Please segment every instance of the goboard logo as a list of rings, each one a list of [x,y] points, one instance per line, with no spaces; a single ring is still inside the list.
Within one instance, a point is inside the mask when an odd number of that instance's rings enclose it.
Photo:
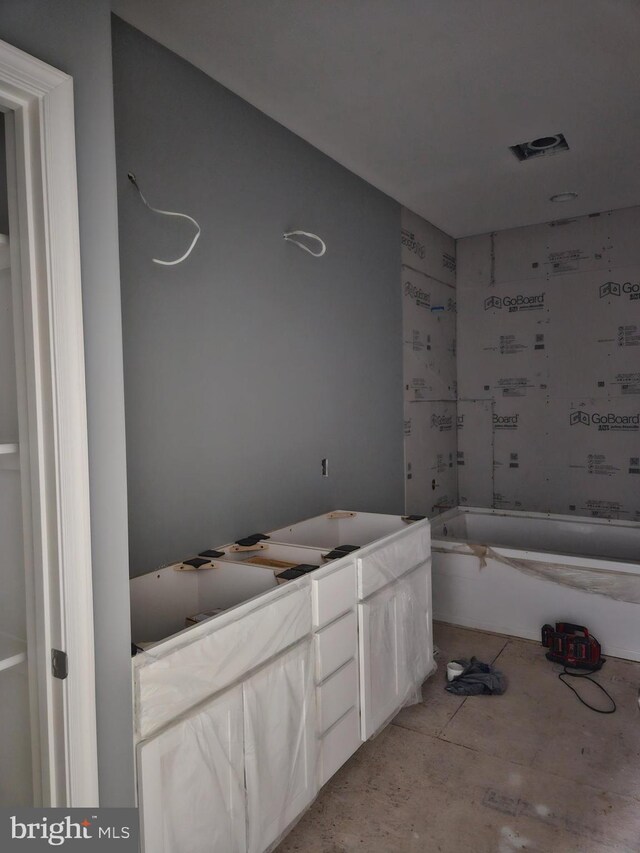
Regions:
[[[456,258],[453,256],[443,251],[442,258],[442,266],[446,269],[455,273],[456,271]]]
[[[574,425],[580,423],[587,425],[591,423],[590,415],[585,412],[579,410],[575,410],[570,412],[570,425]]]
[[[401,229],[401,245],[421,259],[424,259],[426,253],[424,244],[417,240],[415,234],[406,229]]]
[[[431,294],[414,284],[410,281],[406,281],[404,285],[404,293],[416,302],[416,305],[423,307],[430,307],[431,303]]]
[[[519,414],[507,415],[499,415],[494,413],[492,419],[493,425],[495,429],[518,429],[519,418]]]
[[[441,431],[445,431],[451,429],[453,424],[453,415],[444,415],[432,414],[431,419],[431,427],[436,428]]]
[[[599,297],[602,298],[609,296],[620,296],[621,291],[621,287],[619,283],[610,281],[603,283],[599,288]]]
[[[640,413],[631,415],[620,415],[613,412],[602,413],[600,412],[588,413],[581,410],[572,410],[570,413],[570,425],[582,424],[588,426],[595,426],[601,431],[631,431],[635,432],[640,431]]]
[[[621,294],[628,294],[630,300],[640,300],[640,283],[635,283],[627,281],[622,284],[614,281],[607,281],[599,287],[599,297],[604,298],[610,296],[621,296]]]
[[[544,308],[545,298],[545,292],[530,295],[520,294],[513,296],[506,296],[502,297],[492,296],[484,300],[484,311],[494,308],[499,309],[505,308],[510,312],[514,312],[528,310],[539,310]]]

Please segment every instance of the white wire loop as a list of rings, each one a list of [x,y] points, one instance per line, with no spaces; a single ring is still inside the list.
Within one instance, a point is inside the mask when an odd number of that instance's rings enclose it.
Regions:
[[[187,214],[158,209],[149,204],[141,190],[133,173],[129,172],[127,176],[138,192],[143,203],[153,212],[161,215],[181,218],[189,221],[195,226],[196,232],[186,252],[178,258],[174,260],[164,260],[153,258],[153,262],[160,265],[171,266],[179,264],[188,258],[195,246],[201,234],[201,229],[197,221]]]
[[[309,232],[298,230],[288,232],[284,232],[283,237],[284,239],[293,243],[314,257],[320,257],[324,255],[327,249],[326,245],[322,239],[319,236]],[[304,236],[316,241],[320,244],[320,251],[316,252],[303,243],[293,238],[296,235]]]

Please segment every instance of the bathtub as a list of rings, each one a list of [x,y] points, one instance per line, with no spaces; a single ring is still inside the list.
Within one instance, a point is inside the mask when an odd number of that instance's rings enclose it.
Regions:
[[[563,621],[585,625],[602,644],[603,653],[633,660],[640,660],[640,523],[465,507],[450,510],[432,520],[433,581],[433,613],[435,619],[462,626],[539,640],[542,624]]]

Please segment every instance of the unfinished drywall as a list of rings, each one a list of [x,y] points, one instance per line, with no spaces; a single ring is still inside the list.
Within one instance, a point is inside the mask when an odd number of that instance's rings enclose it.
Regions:
[[[460,501],[464,504],[500,508],[640,520],[640,207],[467,238],[458,241],[458,449]]]
[[[115,18],[113,40],[123,308],[131,568],[133,576],[239,537],[337,506],[395,514],[403,510],[401,302],[398,291],[400,206],[137,30]],[[126,177],[132,170],[151,205],[186,213],[198,220],[203,233],[191,256],[179,266],[161,267],[151,261],[179,256],[190,242],[193,226],[151,214]],[[325,256],[317,259],[282,238],[292,228],[318,233],[328,246]],[[321,459],[328,458],[329,477],[321,476]]]
[[[403,208],[401,227],[401,274],[403,309],[403,323],[405,443],[405,499],[407,512],[432,516],[457,504],[456,439],[456,257],[454,240],[412,212]]]

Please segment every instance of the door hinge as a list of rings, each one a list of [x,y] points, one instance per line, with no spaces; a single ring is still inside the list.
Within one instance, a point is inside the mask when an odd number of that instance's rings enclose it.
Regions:
[[[52,673],[54,677],[63,680],[67,678],[68,674],[68,657],[66,653],[57,649],[51,649]]]

